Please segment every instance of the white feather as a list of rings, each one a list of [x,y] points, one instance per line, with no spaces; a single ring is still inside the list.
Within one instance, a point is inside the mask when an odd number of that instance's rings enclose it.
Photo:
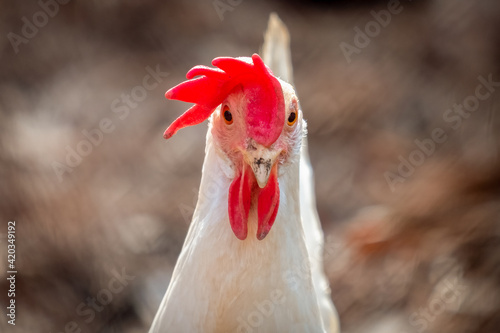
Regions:
[[[230,228],[227,209],[230,180],[219,166],[224,162],[214,145],[210,127],[207,136],[207,146],[199,195],[199,199],[187,237],[173,274],[171,282],[151,328],[151,332],[323,332],[316,296],[310,274],[309,261],[301,222],[299,196],[299,164],[290,164],[279,178],[280,190],[280,207],[272,230],[264,240],[260,241],[256,239],[256,211],[250,210],[248,239],[242,241],[237,239]]]

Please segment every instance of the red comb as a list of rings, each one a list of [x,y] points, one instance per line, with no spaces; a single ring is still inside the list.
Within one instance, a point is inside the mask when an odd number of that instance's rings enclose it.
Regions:
[[[275,142],[281,133],[284,124],[285,110],[283,93],[279,81],[265,65],[259,55],[255,54],[252,57],[253,64],[237,58],[222,57],[214,59],[211,64],[219,68],[212,68],[204,66],[195,66],[186,75],[188,81],[183,82],[167,91],[165,96],[169,99],[178,100],[195,104],[171,124],[164,133],[164,138],[169,139],[181,128],[198,124],[209,118],[217,106],[221,104],[228,95],[237,85],[241,85],[248,99],[246,121],[249,136],[261,144],[268,146]]]

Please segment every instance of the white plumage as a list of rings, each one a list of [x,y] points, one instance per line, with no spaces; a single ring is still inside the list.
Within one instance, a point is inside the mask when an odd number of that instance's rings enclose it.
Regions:
[[[338,332],[338,320],[329,295],[328,282],[323,272],[321,250],[323,246],[323,235],[316,212],[312,176],[305,143],[305,124],[300,111],[297,124],[288,135],[293,147],[279,168],[278,178],[280,191],[279,209],[273,227],[265,239],[259,241],[255,236],[257,229],[257,211],[251,208],[248,219],[248,234],[254,236],[241,240],[236,238],[229,225],[228,208],[228,189],[235,174],[231,161],[219,144],[217,123],[220,112],[220,107],[210,117],[199,196],[193,219],[167,291],[149,332]],[[274,13],[270,20],[263,52],[264,61],[270,66],[276,76],[291,81],[291,65],[288,46],[288,31]],[[295,95],[293,86],[281,80],[287,110]],[[229,101],[236,104],[241,103],[244,96],[236,94]]]

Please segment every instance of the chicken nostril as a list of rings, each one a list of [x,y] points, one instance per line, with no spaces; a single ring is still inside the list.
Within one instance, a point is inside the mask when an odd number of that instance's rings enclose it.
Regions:
[[[272,163],[271,159],[267,159],[267,160],[263,158],[258,158],[260,159],[255,158],[254,160],[254,164],[256,169],[260,169],[261,166],[265,166],[264,167],[267,173],[270,171],[272,164]]]

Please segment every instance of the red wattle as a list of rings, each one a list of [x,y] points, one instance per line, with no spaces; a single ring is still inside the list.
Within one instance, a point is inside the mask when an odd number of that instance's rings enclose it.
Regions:
[[[260,190],[258,198],[258,224],[257,237],[259,240],[263,240],[269,232],[276,218],[279,206],[280,193],[277,175],[277,162],[273,167],[267,184],[264,188]]]
[[[234,179],[229,188],[228,209],[230,225],[236,237],[241,240],[246,239],[248,230],[248,218],[252,197],[252,181],[251,183],[252,172],[246,164],[243,168],[242,173]]]

